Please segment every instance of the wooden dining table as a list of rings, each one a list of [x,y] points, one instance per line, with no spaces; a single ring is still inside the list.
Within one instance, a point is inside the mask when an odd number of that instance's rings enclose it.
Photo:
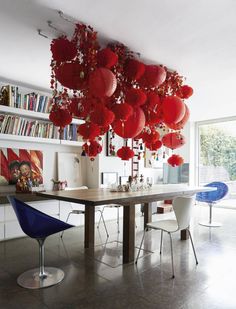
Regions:
[[[144,204],[144,229],[148,222],[152,222],[152,202],[166,200],[170,200],[177,196],[191,196],[199,192],[215,190],[214,188],[204,187],[198,187],[183,185],[172,185],[164,184],[162,185],[155,185],[148,190],[123,192],[112,192],[108,189],[71,190],[38,192],[37,194],[43,197],[81,204],[85,204],[85,220],[84,247],[89,248],[94,247],[95,231],[94,227],[95,225],[95,207],[101,205],[118,204],[123,206],[123,263],[129,263],[134,261],[135,245],[135,205],[140,204]]]

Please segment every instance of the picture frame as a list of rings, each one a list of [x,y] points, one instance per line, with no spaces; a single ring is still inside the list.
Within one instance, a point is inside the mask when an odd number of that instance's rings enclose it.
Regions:
[[[110,129],[106,134],[106,156],[116,157],[117,155],[117,150],[123,146],[128,146],[128,141],[114,133],[112,129]]]
[[[102,172],[101,175],[101,184],[104,185],[110,185],[118,182],[118,172]]]

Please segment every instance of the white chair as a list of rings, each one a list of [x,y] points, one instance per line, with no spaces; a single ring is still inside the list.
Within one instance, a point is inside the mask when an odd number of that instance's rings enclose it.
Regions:
[[[189,228],[191,214],[194,202],[194,197],[175,197],[172,203],[176,219],[177,220],[162,220],[155,222],[147,223],[141,242],[137,257],[135,263],[137,264],[143,242],[145,236],[145,232],[151,229],[161,230],[160,255],[162,253],[163,231],[168,232],[170,239],[171,256],[172,264],[172,278],[175,278],[174,270],[173,253],[172,238],[171,234],[180,230],[186,229],[188,231],[190,238],[196,262],[197,265],[198,262],[191,234]]]
[[[104,205],[102,211],[101,209],[101,214],[100,218],[98,222],[97,228],[99,228],[99,227],[101,220],[104,220],[103,215],[103,211],[104,213],[105,208],[116,208],[117,210],[117,223],[118,233],[120,233],[119,222],[119,208],[122,206],[118,204],[111,204],[109,205]]]
[[[85,210],[83,209],[74,209],[73,207],[74,203],[70,203],[71,209],[71,210],[68,214],[66,221],[66,223],[68,222],[70,215],[74,214],[79,215],[83,215],[85,214]],[[104,209],[100,210],[102,209],[95,207],[95,212],[100,212],[101,216],[100,214],[99,224],[102,219],[104,226],[108,239],[109,236],[105,222],[103,215],[103,211]],[[65,190],[73,190],[88,189],[88,187],[86,186],[80,186],[82,187],[70,188],[67,187]],[[63,237],[64,231],[61,234],[61,238]]]

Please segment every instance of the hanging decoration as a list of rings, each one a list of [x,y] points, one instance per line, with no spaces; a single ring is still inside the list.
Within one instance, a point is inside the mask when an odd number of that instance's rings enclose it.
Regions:
[[[184,78],[177,73],[170,70],[166,66],[155,64],[145,64],[137,54],[121,43],[113,42],[101,47],[96,34],[93,28],[82,23],[77,23],[71,38],[64,35],[51,41],[52,58],[51,63],[51,88],[53,92],[52,106],[49,118],[61,130],[72,121],[72,117],[79,118],[85,122],[78,127],[78,133],[85,142],[83,146],[83,154],[93,158],[101,152],[101,136],[112,129],[114,133],[125,139],[135,138],[141,145],[154,152],[162,147],[165,154],[165,147],[173,149],[179,148],[185,143],[185,139],[181,132],[189,118],[189,109],[185,101],[193,94],[193,89],[189,86],[184,84]],[[127,145],[117,150],[117,155],[123,160],[130,160],[135,153]],[[177,161],[178,165],[184,163],[179,159],[170,159],[170,164]]]

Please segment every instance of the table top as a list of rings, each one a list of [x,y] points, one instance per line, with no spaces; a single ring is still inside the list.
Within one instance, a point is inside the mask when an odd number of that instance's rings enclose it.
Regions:
[[[145,190],[133,192],[112,192],[108,189],[89,189],[55,191],[38,192],[37,195],[48,198],[77,203],[94,206],[108,204],[119,204],[124,206],[134,204],[144,203],[169,199],[173,198],[177,196],[190,195],[196,194],[198,192],[210,191],[215,190],[215,188],[180,185],[173,185],[165,184],[163,185],[155,185],[151,188],[149,190]]]

